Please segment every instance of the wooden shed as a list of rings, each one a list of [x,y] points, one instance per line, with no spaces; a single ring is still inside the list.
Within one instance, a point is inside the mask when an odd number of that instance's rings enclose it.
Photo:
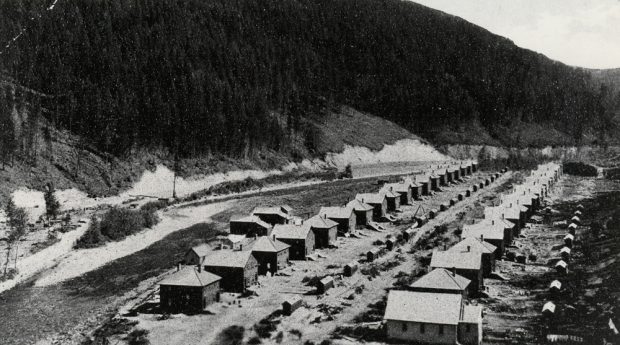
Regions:
[[[453,198],[449,200],[449,203],[450,207],[455,206],[458,201],[456,198]]]
[[[285,300],[282,304],[282,311],[284,315],[289,316],[296,310],[302,306],[302,299],[296,295]]]
[[[428,216],[429,219],[434,219],[436,216],[438,212],[436,209],[433,209],[429,211]]]
[[[167,312],[188,312],[192,313],[196,312],[200,312],[208,305],[219,300],[220,290],[220,282],[222,278],[219,276],[202,270],[201,266],[195,267],[193,266],[188,268],[180,269],[160,282],[160,310]]]
[[[572,248],[574,240],[574,235],[570,234],[566,234],[566,236],[564,238],[564,243],[566,247]]]
[[[380,257],[381,251],[379,248],[373,248],[366,253],[367,259],[367,261],[371,262]]]
[[[440,206],[440,211],[442,212],[447,210],[450,206],[450,205],[446,203],[442,203]]]
[[[550,284],[549,289],[549,291],[552,293],[556,293],[560,292],[562,285],[560,281],[559,280],[555,280]]]
[[[344,266],[343,271],[343,275],[349,277],[351,276],[357,271],[359,267],[357,262],[356,261],[352,261],[350,262]]]
[[[460,192],[457,196],[457,200],[459,201],[463,201],[464,197],[465,196],[461,193]]]
[[[403,230],[402,235],[404,240],[407,241],[411,240],[414,237],[415,233],[415,229],[413,228],[410,228]]]
[[[330,289],[334,287],[334,278],[330,276],[327,276],[319,281],[317,284],[317,291],[319,294],[323,294]]]
[[[477,192],[478,188],[478,184],[477,186],[476,184],[472,186],[472,190],[473,192]]]

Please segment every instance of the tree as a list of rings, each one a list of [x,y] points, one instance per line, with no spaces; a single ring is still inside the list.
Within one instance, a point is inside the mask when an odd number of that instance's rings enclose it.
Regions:
[[[15,269],[17,264],[18,252],[18,248],[19,240],[24,236],[26,232],[28,216],[26,211],[22,208],[16,207],[11,199],[4,208],[9,219],[9,226],[10,230],[7,237],[7,251],[4,272],[5,277],[8,271],[8,267],[10,260],[10,256],[13,246],[15,246]]]
[[[54,194],[54,188],[52,183],[49,183],[47,188],[44,194],[44,197],[46,205],[46,214],[48,218],[56,219],[59,212],[60,207],[60,203],[56,198]]]

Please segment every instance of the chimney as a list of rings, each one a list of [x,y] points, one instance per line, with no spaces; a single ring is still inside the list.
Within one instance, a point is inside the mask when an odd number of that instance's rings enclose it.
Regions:
[[[501,217],[502,219],[506,219],[504,218],[505,216],[504,212],[503,214],[502,212]]]
[[[480,236],[480,240],[481,242],[484,241],[484,236],[482,233]]]
[[[276,240],[276,235],[275,234],[272,236],[274,241]]]
[[[471,249],[471,247],[469,246],[467,246],[467,250],[468,254]]]
[[[492,223],[493,226],[494,224],[494,220],[493,219],[491,223]]]
[[[327,216],[325,212],[324,217],[324,219],[327,219]],[[275,235],[274,238],[275,240]]]
[[[181,263],[179,263],[181,262],[177,263],[177,272],[181,270]]]
[[[240,248],[239,246],[241,252],[243,249],[243,244],[240,244]]]
[[[456,267],[453,267],[452,270],[452,275],[455,276],[456,276]]]
[[[203,265],[199,264],[198,263],[197,268],[198,273],[201,273],[202,271],[202,266]]]

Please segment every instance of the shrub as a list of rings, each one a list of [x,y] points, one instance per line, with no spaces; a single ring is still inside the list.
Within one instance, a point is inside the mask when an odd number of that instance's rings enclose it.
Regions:
[[[252,345],[257,345],[262,343],[262,341],[259,337],[255,336],[255,337],[250,338],[247,343],[247,344]]]
[[[245,330],[243,326],[234,325],[228,327],[222,331],[219,335],[216,343],[223,345],[241,345],[244,335]]]
[[[102,245],[108,241],[118,241],[143,229],[152,227],[159,222],[155,209],[151,207],[138,210],[133,210],[115,207],[110,209],[105,213],[100,221],[93,217],[90,225],[85,233],[76,243],[75,248],[90,248]]]
[[[149,330],[139,329],[135,329],[137,330],[134,330],[130,333],[129,334],[126,339],[127,339],[129,345],[147,345],[151,343],[148,339]]]
[[[593,166],[580,162],[564,162],[563,165],[563,169],[565,173],[573,175],[582,176],[597,176],[598,174],[597,168]]]

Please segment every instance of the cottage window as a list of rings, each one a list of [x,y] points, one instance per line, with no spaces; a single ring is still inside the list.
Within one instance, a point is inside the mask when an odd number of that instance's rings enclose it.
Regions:
[[[404,323],[403,321],[402,326],[402,330],[403,332],[407,332],[407,323]]]
[[[443,325],[439,325],[438,332],[439,335],[443,335],[444,333],[444,327]]]
[[[425,324],[420,324],[420,333],[423,334],[425,333]]]

